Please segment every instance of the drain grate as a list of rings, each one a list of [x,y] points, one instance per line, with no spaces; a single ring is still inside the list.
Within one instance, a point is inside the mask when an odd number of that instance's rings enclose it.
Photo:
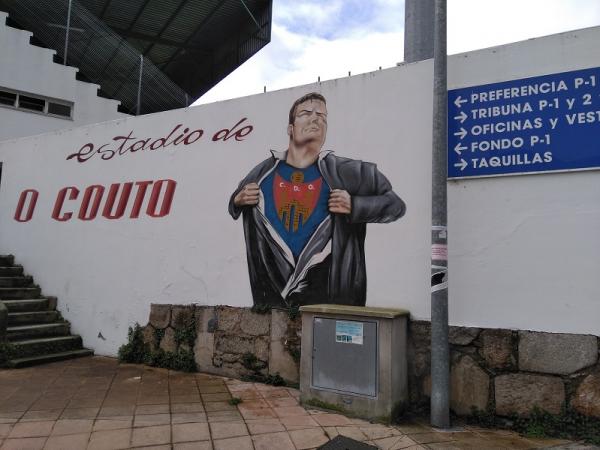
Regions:
[[[374,446],[363,443],[344,436],[338,435],[333,439],[328,442],[322,446],[317,449],[319,450],[378,450],[378,448]]]

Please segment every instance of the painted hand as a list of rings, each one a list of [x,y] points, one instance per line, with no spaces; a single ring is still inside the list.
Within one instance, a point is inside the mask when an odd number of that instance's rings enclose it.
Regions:
[[[349,193],[344,190],[335,189],[331,191],[328,202],[329,211],[332,213],[347,214],[351,214],[351,197]]]
[[[239,207],[242,206],[253,206],[258,204],[259,200],[259,191],[260,189],[258,183],[249,183],[242,188],[234,198],[234,205]]]

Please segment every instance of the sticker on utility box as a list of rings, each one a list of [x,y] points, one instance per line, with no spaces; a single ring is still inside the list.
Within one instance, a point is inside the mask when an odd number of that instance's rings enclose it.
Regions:
[[[351,321],[336,321],[336,342],[345,343],[356,344],[363,345],[363,323],[359,322]]]

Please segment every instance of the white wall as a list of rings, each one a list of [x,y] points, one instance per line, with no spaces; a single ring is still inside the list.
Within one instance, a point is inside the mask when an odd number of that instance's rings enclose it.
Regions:
[[[432,70],[431,60],[382,71],[213,104],[135,118],[130,118],[0,144],[0,161],[4,162],[0,192],[0,253],[13,253],[41,285],[46,294],[59,296],[59,307],[85,342],[100,354],[113,354],[125,340],[128,324],[147,321],[150,302],[252,305],[241,221],[234,222],[227,213],[228,197],[242,177],[268,154],[268,148],[285,149],[287,114],[292,101],[315,89],[327,97],[329,116],[327,147],[342,155],[376,162],[408,206],[406,216],[393,224],[369,224],[367,234],[368,306],[407,307],[415,318],[429,318],[431,98]],[[600,221],[600,179],[598,171],[456,181],[449,182],[450,310],[452,324],[600,334],[600,314],[595,275],[600,272],[598,225]],[[451,88],[600,65],[596,44],[600,36],[599,28],[452,57],[449,63]],[[58,222],[50,217],[58,190],[68,185],[82,189],[91,184],[167,179],[178,182],[170,214],[166,217],[108,220],[98,216],[95,220]],[[204,136],[193,145],[125,154],[105,161],[96,156],[82,164],[65,158],[89,142],[98,146],[121,134],[155,139],[166,135],[176,124],[205,130]],[[30,188],[41,192],[34,216],[29,222],[20,223],[12,219],[20,191]],[[212,142],[211,136],[221,128],[230,127],[243,117],[255,128],[243,141]]]
[[[600,266],[600,171],[591,171],[450,181],[448,187],[450,282],[450,321],[455,324],[489,327],[503,327],[544,331],[600,334],[600,306],[597,283]],[[453,56],[449,61],[449,90],[457,88],[600,66],[600,29],[596,27]]]
[[[32,33],[6,26],[5,22],[7,14],[0,11],[0,58],[2,65],[0,72],[0,87],[40,96],[74,103],[72,119],[58,118],[32,112],[18,110],[0,105],[0,140],[22,137],[114,119],[127,116],[117,111],[118,101],[97,97],[98,85],[76,80],[77,68],[61,65],[53,62],[54,50],[33,46],[29,42]]]
[[[0,144],[0,161],[4,162],[0,192],[0,250],[14,253],[49,295],[57,295],[65,317],[72,321],[74,331],[83,335],[85,343],[101,354],[113,354],[126,337],[127,326],[136,321],[146,323],[151,302],[252,305],[241,220],[234,222],[227,212],[228,198],[249,170],[269,155],[269,148],[285,150],[288,109],[296,98],[316,89],[327,97],[329,114],[326,146],[340,155],[374,161],[390,179],[396,192],[407,202],[409,213],[397,223],[367,226],[368,305],[411,307],[418,316],[427,316],[428,283],[429,185],[430,112],[431,96],[424,88],[431,80],[431,63],[426,63],[219,103],[94,125]],[[96,182],[108,187],[113,182],[169,179],[178,182],[171,212],[167,217],[109,220],[100,217],[86,222],[74,218],[61,223],[51,218],[54,201],[60,188],[72,185],[82,189]],[[167,135],[178,124],[206,131],[197,143],[160,150],[129,153],[104,161],[97,156],[82,164],[65,158],[89,142],[99,145],[133,130],[134,136],[156,138]],[[13,218],[20,191],[31,188],[40,192],[35,214],[30,222],[20,223]],[[211,136],[220,129],[232,126],[245,116],[254,129],[243,141],[212,142]],[[100,332],[106,341],[98,338]]]

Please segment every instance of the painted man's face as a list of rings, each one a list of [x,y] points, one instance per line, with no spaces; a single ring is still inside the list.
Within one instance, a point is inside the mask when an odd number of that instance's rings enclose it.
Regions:
[[[288,130],[290,137],[296,145],[303,145],[308,143],[315,142],[322,146],[325,141],[327,130],[327,109],[325,103],[319,100],[311,99],[299,104],[297,107],[293,124],[289,125]]]

